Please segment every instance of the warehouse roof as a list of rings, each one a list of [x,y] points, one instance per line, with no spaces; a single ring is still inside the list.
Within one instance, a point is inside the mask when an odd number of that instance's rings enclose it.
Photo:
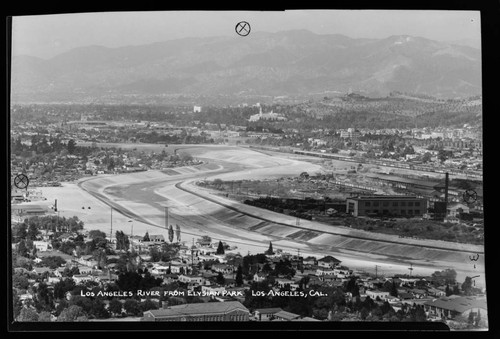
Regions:
[[[193,315],[204,314],[217,313],[217,314],[230,312],[238,309],[244,311],[249,312],[249,310],[238,301],[228,301],[226,302],[195,303],[189,304],[185,304],[173,306],[165,309],[151,310],[144,312],[144,314],[149,313],[154,317],[165,317],[185,315]]]

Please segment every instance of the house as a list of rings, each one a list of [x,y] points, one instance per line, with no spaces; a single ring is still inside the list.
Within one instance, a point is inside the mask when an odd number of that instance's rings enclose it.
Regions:
[[[178,278],[178,281],[190,285],[202,285],[204,278],[200,276],[188,275],[181,274]]]
[[[404,300],[414,299],[415,298],[413,294],[408,292],[398,292],[398,297],[401,301]]]
[[[45,274],[49,274],[52,273],[53,270],[48,267],[34,267],[32,271],[32,272],[37,274],[37,275],[41,276]]]
[[[93,267],[85,266],[79,266],[78,269],[79,273],[84,275],[87,274],[91,274],[93,269],[91,268]]]
[[[33,300],[33,294],[29,293],[23,293],[25,294],[20,294],[19,297],[20,301],[24,303],[25,302],[28,300]]]
[[[382,300],[386,300],[386,299],[390,294],[390,292],[378,290],[369,290],[365,291],[365,294],[374,300],[378,297],[379,298]]]
[[[51,247],[49,242],[45,241],[33,241],[33,245],[34,245],[37,251],[42,252],[49,251],[47,250]]]
[[[461,213],[470,213],[470,209],[467,205],[460,203],[449,203],[447,207],[447,215],[450,217],[459,217]]]
[[[280,308],[259,308],[261,309],[256,309],[254,312],[254,316],[255,320],[262,321],[266,321],[275,319],[275,314],[284,311]]]
[[[75,282],[76,285],[83,283],[87,281],[91,281],[94,280],[93,277],[87,274],[79,274],[77,275],[73,275],[72,278]]]
[[[188,271],[189,267],[187,265],[180,263],[176,263],[178,264],[171,264],[169,265],[170,271],[170,273],[174,274],[178,274],[185,273]]]
[[[331,284],[337,280],[337,277],[334,275],[329,274],[327,275],[322,275],[320,278],[321,281],[326,282],[330,284]]]
[[[211,267],[211,269],[215,272],[225,274],[232,274],[234,271],[234,267],[233,265],[221,264],[213,264]]]
[[[60,277],[50,276],[47,279],[47,284],[52,285],[58,283],[60,281]]]
[[[177,305],[155,310],[151,310],[144,312],[141,321],[208,321],[212,322],[217,321],[249,321],[249,310],[238,301],[226,301],[224,302],[197,303]]]
[[[153,243],[164,243],[165,241],[165,240],[164,236],[160,234],[161,235],[149,235],[150,242]]]
[[[413,295],[413,296],[418,299],[426,298],[428,294],[426,293],[428,292],[422,289],[418,289],[415,288],[410,290],[410,291]]]
[[[275,281],[275,282],[279,288],[284,288],[287,286],[289,286],[292,291],[296,290],[299,286],[297,283],[292,280],[288,279],[277,278]]]
[[[92,255],[84,255],[76,259],[77,262],[83,266],[94,267],[98,265],[98,261],[94,260]]]
[[[172,273],[170,274],[164,274],[163,276],[163,280],[164,284],[170,284],[170,283],[178,281],[178,275],[176,274],[172,274]]]
[[[280,311],[274,314],[274,318],[279,321],[291,321],[300,318],[300,315],[284,311]]]
[[[323,268],[333,268],[340,264],[341,262],[341,261],[331,256],[325,256],[317,261],[318,266],[322,267]]]
[[[200,253],[202,255],[211,256],[211,259],[219,259],[213,256],[216,252],[217,250],[213,248],[209,247],[201,247],[199,248],[198,249],[198,253]]]
[[[349,277],[352,275],[353,271],[348,269],[349,268],[343,267],[342,266],[334,269],[334,275],[335,275],[340,278],[344,278]]]
[[[430,317],[453,319],[457,316],[462,315],[460,316],[468,317],[471,312],[476,316],[479,312],[481,315],[481,319],[488,320],[486,300],[484,297],[478,297],[468,296],[464,297],[456,296],[450,296],[448,297],[442,297],[438,299],[430,300],[423,303],[425,311],[427,312]]]
[[[428,287],[427,293],[429,296],[438,297],[438,298],[441,297],[446,296],[446,292],[442,290],[436,288],[430,287],[429,289]]]
[[[268,275],[268,274],[262,272],[258,272],[253,275],[253,281],[257,282],[261,282],[267,279]]]
[[[303,265],[311,266],[316,265],[317,265],[317,259],[314,257],[310,256],[302,260]]]
[[[324,268],[318,268],[315,273],[316,276],[320,276],[331,275],[335,276],[335,270],[332,268],[326,268],[322,267]]]
[[[153,269],[152,267],[151,272],[152,274],[161,275],[166,275],[169,270],[169,266],[165,266],[161,265],[155,263]],[[171,274],[171,269],[170,272]]]

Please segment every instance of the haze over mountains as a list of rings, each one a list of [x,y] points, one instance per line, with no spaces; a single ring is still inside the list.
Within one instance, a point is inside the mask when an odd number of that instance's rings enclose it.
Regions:
[[[28,56],[17,56],[12,59],[12,102],[51,101],[77,101],[90,98],[102,98],[107,96],[148,95],[223,95],[241,97],[256,95],[291,96],[319,93],[356,91],[373,96],[384,96],[393,91],[419,93],[445,98],[466,97],[481,94],[481,54],[479,49],[409,36],[393,36],[383,39],[354,39],[341,35],[319,35],[303,30],[273,33],[253,32],[246,37],[187,38],[144,45],[115,48],[92,46],[77,48],[47,60]]]

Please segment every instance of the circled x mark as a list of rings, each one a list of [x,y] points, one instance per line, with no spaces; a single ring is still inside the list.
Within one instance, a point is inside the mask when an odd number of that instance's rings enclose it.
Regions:
[[[238,35],[243,36],[247,36],[250,32],[251,30],[250,25],[249,23],[245,21],[241,21],[235,26],[235,30]]]
[[[477,199],[477,193],[473,190],[466,190],[463,194],[463,198],[464,202],[469,203],[474,203]]]
[[[14,184],[17,188],[22,189],[26,188],[29,184],[29,178],[24,174],[18,174],[14,179]]]

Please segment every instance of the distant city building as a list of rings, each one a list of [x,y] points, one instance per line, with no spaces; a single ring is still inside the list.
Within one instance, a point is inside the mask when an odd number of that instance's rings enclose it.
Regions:
[[[261,120],[276,121],[286,121],[287,119],[280,114],[276,113],[272,111],[268,113],[264,113],[262,112],[262,108],[259,104],[259,113],[254,115],[250,116],[249,121],[253,122]]]
[[[341,131],[340,136],[342,138],[357,138],[361,137],[361,133],[360,131],[353,128],[348,128],[347,131],[343,130]]]
[[[195,106],[194,105],[193,110],[194,113],[201,112],[202,107],[200,106]]]
[[[346,199],[346,211],[354,216],[382,215],[405,216],[423,216],[423,214],[427,212],[427,199],[413,196],[359,196]]]

